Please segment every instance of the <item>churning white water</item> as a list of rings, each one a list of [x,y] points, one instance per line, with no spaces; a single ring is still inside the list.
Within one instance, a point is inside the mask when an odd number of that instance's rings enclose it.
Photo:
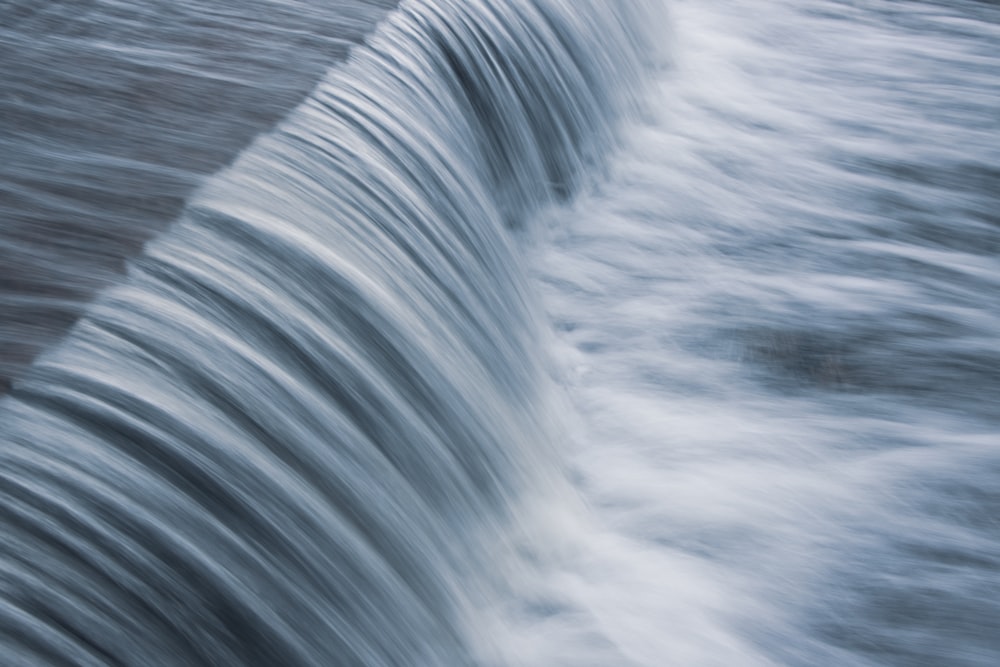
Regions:
[[[710,1],[670,3],[670,64],[657,74],[645,100],[644,117],[628,123],[613,168],[565,208],[550,210],[528,245],[554,335],[552,344],[570,408],[565,420],[572,434],[565,471],[583,505],[549,498],[535,528],[553,544],[544,571],[507,613],[511,660],[533,665],[996,665],[1000,659],[1000,228],[1000,10],[986,3]]]
[[[228,3],[1,3],[0,53],[9,71],[0,75],[0,307],[0,660],[8,665],[196,665],[458,667],[998,666],[1000,661],[1000,5],[976,0],[355,0],[255,0],[237,13]],[[331,65],[381,17],[385,18],[343,64]]]

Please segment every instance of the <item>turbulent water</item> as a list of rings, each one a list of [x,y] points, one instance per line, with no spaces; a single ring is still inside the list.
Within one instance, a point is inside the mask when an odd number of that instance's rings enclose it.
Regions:
[[[36,78],[23,49],[65,47],[65,37],[36,12],[4,27],[7,103],[25,114],[0,142],[14,156],[3,168],[3,369],[17,378],[0,408],[0,665],[136,665],[996,665],[1000,660],[1000,8],[990,2],[791,0],[404,0],[341,65],[331,65],[306,98],[220,172],[205,177],[282,106],[320,66],[323,43],[298,38],[371,26],[387,3],[361,4],[336,28],[337,8],[274,2],[232,21],[241,47],[277,78],[254,81],[229,108],[212,97],[212,57],[196,63],[200,83],[184,114],[165,104],[142,135],[99,122],[94,108],[58,107],[58,91]],[[182,35],[227,37],[225,2],[173,21],[122,3],[96,3],[131,28],[78,35],[79,48],[105,49],[140,69],[105,70],[91,94],[106,101],[117,83],[155,78],[136,64],[135,36],[148,30],[165,44],[141,56],[169,72],[183,67]],[[154,210],[114,194],[130,185],[180,201]],[[226,132],[183,132],[201,98]],[[39,120],[55,107],[88,130],[69,139]],[[23,371],[26,358],[80,310],[76,325]],[[177,218],[139,253],[133,248],[169,215]],[[169,158],[140,158],[155,135]],[[179,174],[182,185],[165,186],[150,174]],[[126,275],[114,277],[115,258],[130,255]],[[79,300],[109,284],[85,310]],[[196,144],[212,159],[186,157]]]

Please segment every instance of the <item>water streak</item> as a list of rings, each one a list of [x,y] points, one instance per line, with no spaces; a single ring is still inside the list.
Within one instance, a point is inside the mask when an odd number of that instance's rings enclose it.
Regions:
[[[3,402],[0,488],[4,541],[0,635],[12,664],[459,665],[476,660],[465,617],[489,586],[489,550],[527,479],[546,461],[548,417],[530,298],[509,231],[533,210],[572,191],[586,165],[603,153],[644,58],[643,3],[455,2],[404,2],[343,68],[333,70],[300,108],[199,191],[178,221],[129,266],[127,281],[103,294],[62,344],[43,356]]]

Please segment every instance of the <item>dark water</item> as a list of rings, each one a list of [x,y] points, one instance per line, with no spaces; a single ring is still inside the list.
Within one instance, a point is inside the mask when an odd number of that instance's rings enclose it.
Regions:
[[[144,242],[175,219],[199,181],[224,166],[259,133],[267,129],[303,99],[328,67],[346,57],[350,45],[360,40],[395,3],[385,0],[203,2],[4,1],[0,6],[0,271],[0,392],[4,390],[41,348],[59,338],[97,290],[118,280],[124,260],[137,254]]]
[[[392,10],[387,3],[7,4],[1,42],[2,165],[0,364],[13,385],[0,408],[0,665],[699,665],[991,666],[1000,663],[1000,140],[1000,8],[989,2],[791,0],[408,0]]]

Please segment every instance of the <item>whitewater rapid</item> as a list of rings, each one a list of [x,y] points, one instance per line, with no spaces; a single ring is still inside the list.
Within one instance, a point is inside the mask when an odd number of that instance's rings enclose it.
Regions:
[[[550,343],[569,404],[567,473],[575,498],[541,518],[557,564],[530,585],[525,608],[508,609],[517,664],[554,665],[994,665],[1000,658],[1000,384],[1000,257],[998,105],[1000,96],[1000,13],[983,3],[681,2],[670,3],[670,63],[652,78],[641,119],[630,122],[611,169],[568,206],[547,211],[527,245],[554,335]]]

